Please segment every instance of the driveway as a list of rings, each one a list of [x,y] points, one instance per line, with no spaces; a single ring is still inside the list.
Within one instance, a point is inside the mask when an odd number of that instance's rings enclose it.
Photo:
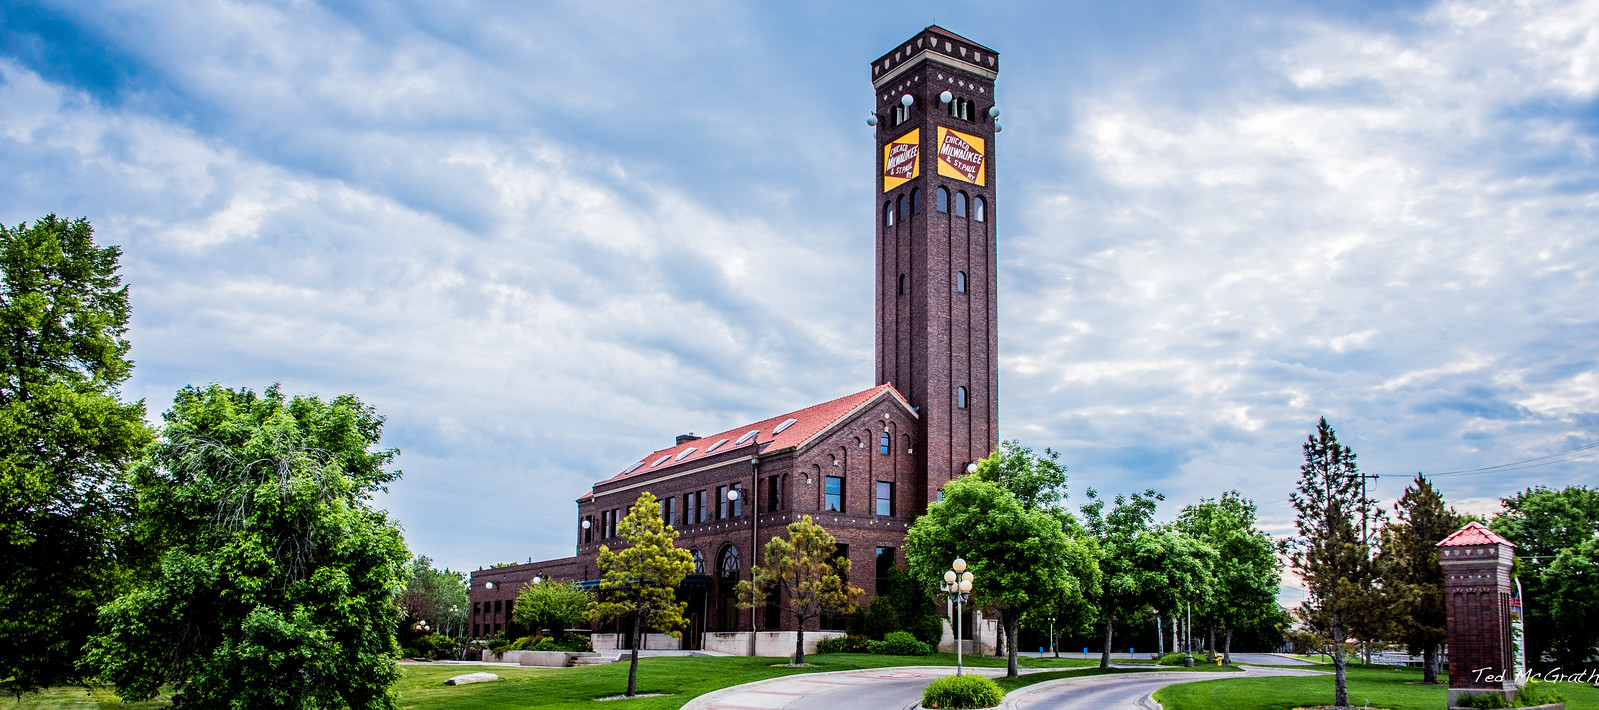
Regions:
[[[683,706],[683,710],[902,710],[915,707],[925,686],[935,678],[954,674],[954,667],[914,666],[792,675],[731,687],[695,698]],[[1014,691],[1007,696],[1005,710],[1037,710],[1068,707],[1152,710],[1160,707],[1147,697],[1160,688],[1170,684],[1213,679],[1286,675],[1315,675],[1321,672],[1292,669],[1253,667],[1242,672],[1157,672],[1092,676],[1049,681]],[[997,677],[1004,675],[1003,668],[968,668],[965,672]],[[1024,673],[1055,669],[1024,669]]]
[[[1159,672],[1091,676],[1050,681],[1019,689],[1006,696],[1005,710],[1037,710],[1060,708],[1094,708],[1098,710],[1158,710],[1162,707],[1149,696],[1166,685],[1216,679],[1294,675],[1320,675],[1324,672],[1282,668],[1252,667],[1241,672]]]
[[[695,698],[683,706],[682,710],[899,710],[913,707],[918,703],[923,689],[935,678],[954,674],[954,667],[912,666],[795,675],[765,680],[724,689]],[[966,672],[998,677],[1004,674],[1003,668],[967,668]]]

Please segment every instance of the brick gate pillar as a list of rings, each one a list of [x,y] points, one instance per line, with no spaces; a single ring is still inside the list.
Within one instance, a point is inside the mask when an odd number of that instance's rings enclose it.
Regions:
[[[1479,522],[1473,522],[1438,543],[1439,561],[1444,573],[1444,591],[1447,622],[1449,704],[1454,705],[1460,696],[1493,692],[1512,697],[1517,687],[1511,625],[1511,606],[1515,588],[1511,576],[1514,560],[1514,545]]]

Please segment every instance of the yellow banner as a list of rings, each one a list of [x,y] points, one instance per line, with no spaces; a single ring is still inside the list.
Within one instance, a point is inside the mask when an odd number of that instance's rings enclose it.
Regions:
[[[981,138],[939,126],[937,130],[937,174],[979,185],[985,185],[986,175],[985,141]]]
[[[883,167],[883,190],[887,192],[919,176],[919,129],[914,129],[884,146]]]

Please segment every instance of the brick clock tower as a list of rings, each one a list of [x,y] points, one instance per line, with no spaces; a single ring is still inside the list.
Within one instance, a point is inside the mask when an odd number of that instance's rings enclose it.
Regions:
[[[897,443],[913,452],[917,469],[926,472],[925,484],[912,493],[926,503],[935,501],[944,483],[961,474],[969,463],[985,457],[998,447],[997,331],[995,226],[997,219],[995,137],[1000,129],[993,91],[999,65],[995,51],[932,25],[872,63],[876,135],[876,383],[893,385],[918,411],[921,423],[914,436]]]

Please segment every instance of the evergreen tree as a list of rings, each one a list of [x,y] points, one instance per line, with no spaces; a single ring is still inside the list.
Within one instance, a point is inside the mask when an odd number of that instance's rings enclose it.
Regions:
[[[616,533],[628,546],[617,553],[602,545],[596,563],[602,576],[598,598],[591,606],[591,617],[599,621],[622,619],[632,642],[626,697],[636,696],[638,655],[641,636],[645,629],[653,629],[677,637],[687,622],[683,615],[687,604],[676,600],[677,588],[693,569],[693,558],[689,551],[676,548],[677,531],[666,525],[659,514],[657,498],[645,491],[637,500],[625,518],[617,525]]]
[[[1442,647],[1447,638],[1442,569],[1438,561],[1437,543],[1464,525],[1466,517],[1445,506],[1442,497],[1427,478],[1419,472],[1395,505],[1396,521],[1385,527],[1378,561],[1397,639],[1407,644],[1411,653],[1423,655],[1424,683],[1437,684],[1442,662]]]
[[[117,275],[119,248],[96,246],[87,220],[66,221],[50,215],[32,225],[0,226],[0,571],[0,686],[17,693],[79,679],[74,660],[94,629],[97,607],[123,590],[138,571],[139,554],[127,535],[133,499],[124,474],[152,437],[144,419],[144,403],[121,401],[118,387],[130,376],[129,343],[124,337],[130,312],[128,291]]]
[[[1370,549],[1361,535],[1361,521],[1381,517],[1374,500],[1364,497],[1354,451],[1338,442],[1334,431],[1324,417],[1302,447],[1305,460],[1297,490],[1289,497],[1297,512],[1296,525],[1299,536],[1294,542],[1292,561],[1306,585],[1308,597],[1300,609],[1301,619],[1315,632],[1331,641],[1335,670],[1335,706],[1349,705],[1344,644],[1353,628],[1371,626],[1378,609],[1374,568]]]

